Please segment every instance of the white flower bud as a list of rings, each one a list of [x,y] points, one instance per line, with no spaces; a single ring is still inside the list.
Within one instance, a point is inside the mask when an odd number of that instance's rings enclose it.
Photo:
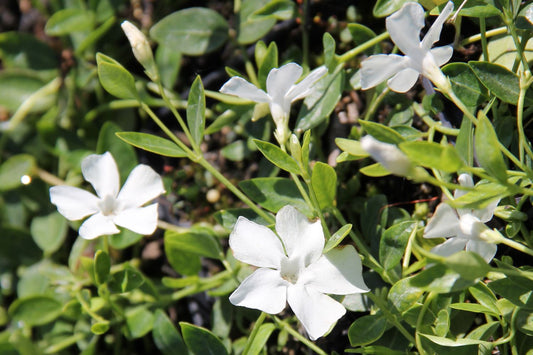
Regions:
[[[134,25],[128,21],[123,21],[121,26],[129,41],[132,48],[133,53],[138,62],[143,66],[147,74],[152,80],[157,81],[158,79],[158,72],[155,63],[152,50],[150,45],[145,35]]]
[[[380,163],[384,167],[393,174],[401,176],[408,176],[412,170],[413,166],[409,159],[397,146],[379,141],[369,135],[367,135],[360,140],[362,148],[371,155],[373,159]]]

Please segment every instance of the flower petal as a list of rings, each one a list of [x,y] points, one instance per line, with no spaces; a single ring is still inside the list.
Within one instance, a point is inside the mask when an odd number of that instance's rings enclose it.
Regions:
[[[313,288],[300,285],[289,285],[287,292],[287,299],[291,308],[306,330],[311,340],[315,340],[325,334],[335,323],[339,319],[346,313],[346,309],[341,304],[330,297],[321,293]]]
[[[472,178],[469,174],[464,173],[459,175],[457,180],[458,180],[460,186],[468,188],[470,188],[474,187],[473,179]],[[467,190],[457,189],[454,192],[454,199],[456,199],[464,195],[469,192]]]
[[[445,203],[440,203],[437,207],[432,217],[425,228],[424,235],[425,238],[439,238],[443,237],[445,238],[459,235],[461,232],[459,224],[459,218],[456,212],[452,207]]]
[[[132,170],[125,183],[118,195],[117,200],[119,207],[125,209],[139,207],[151,200],[157,197],[161,194],[165,192],[161,176],[154,171],[151,167],[142,164],[137,166]]]
[[[312,71],[301,81],[297,84],[291,87],[289,91],[286,96],[287,100],[291,102],[301,99],[309,95],[313,92],[313,85],[325,75],[328,71],[325,65],[317,68]]]
[[[434,22],[422,40],[421,45],[424,49],[429,50],[435,42],[437,42],[440,38],[440,34],[445,21],[446,21],[453,10],[454,6],[453,2],[449,1],[443,9],[440,14]]]
[[[408,157],[395,145],[382,142],[369,135],[365,135],[360,141],[362,148],[371,155],[371,157],[385,167],[389,171],[394,174],[401,176],[407,176],[410,172],[412,165]]]
[[[270,101],[270,97],[262,90],[258,88],[244,79],[240,77],[232,77],[221,87],[220,92],[231,95],[233,95],[250,100],[256,102],[266,103]]]
[[[70,186],[55,186],[50,188],[50,197],[52,204],[56,205],[59,213],[69,220],[79,220],[91,214],[97,213],[99,211],[98,204],[99,199],[94,195],[85,190]]]
[[[488,243],[483,241],[479,241],[469,240],[466,245],[466,250],[469,251],[474,252],[481,256],[488,264],[493,259],[497,251],[497,244]]]
[[[399,72],[387,81],[388,87],[392,90],[399,93],[404,93],[411,89],[415,84],[418,79],[419,75],[418,71],[412,68],[405,68]]]
[[[112,155],[108,152],[101,155],[92,154],[87,157],[82,161],[81,166],[82,173],[85,179],[90,182],[99,197],[104,198],[107,194],[113,197],[117,196],[120,186],[120,179],[117,165]]]
[[[371,56],[363,61],[361,64],[361,86],[363,90],[366,90],[376,86],[388,79],[406,67],[408,63],[408,58],[394,54],[388,55],[380,54]]]
[[[408,2],[399,10],[386,19],[386,28],[392,40],[405,55],[410,56],[419,52],[420,40],[420,32],[424,25],[424,10],[422,6],[414,2]]]
[[[155,203],[148,206],[123,210],[113,218],[113,222],[117,225],[128,229],[134,232],[144,235],[149,235],[153,234],[157,227],[158,215],[158,204]]]
[[[451,58],[453,54],[453,46],[449,45],[447,46],[436,47],[430,50],[430,52],[432,55],[434,59],[434,61],[439,67],[447,63]]]
[[[321,256],[325,241],[322,227],[320,221],[310,222],[307,217],[291,206],[287,205],[279,210],[276,216],[276,230],[284,244],[286,249],[287,255],[290,259],[294,259],[299,258],[303,261],[305,267],[316,261]]]
[[[456,253],[465,249],[465,247],[468,241],[467,239],[460,238],[454,237],[456,238],[451,238],[447,240],[442,244],[438,245],[431,249],[431,253],[446,257]]]
[[[88,218],[80,227],[79,232],[80,236],[85,239],[94,239],[100,236],[105,235],[110,235],[119,233],[120,231],[115,225],[112,221],[111,218],[107,217],[100,213],[98,213]]]
[[[281,260],[285,255],[282,244],[278,237],[269,228],[250,221],[244,217],[239,217],[229,238],[229,243],[230,247],[233,251],[235,258],[243,262],[260,267],[267,267],[279,269]]]
[[[280,69],[275,68],[270,71],[267,77],[266,83],[267,91],[268,95],[272,98],[273,101],[280,102],[284,100],[289,91],[293,85],[300,77],[303,71],[302,67],[295,63],[288,63],[279,68]]]
[[[500,199],[495,199],[497,200],[492,201],[489,205],[482,209],[472,211],[472,214],[476,217],[482,222],[485,223],[489,221],[493,218],[494,212],[500,201]]]
[[[461,216],[459,220],[459,225],[463,235],[471,240],[481,240],[481,233],[489,229],[485,224],[472,214],[467,213]]]
[[[287,289],[288,282],[282,279],[278,271],[266,268],[260,268],[246,278],[236,290],[229,297],[230,302],[234,305],[260,310],[270,314],[276,314],[282,311],[286,307]]]
[[[310,265],[300,276],[298,280],[307,286],[311,286],[318,291],[324,293],[342,295],[357,293],[363,293],[369,291],[362,277],[362,265],[361,260],[354,247],[350,245],[341,248],[337,248],[320,257],[318,261]]]

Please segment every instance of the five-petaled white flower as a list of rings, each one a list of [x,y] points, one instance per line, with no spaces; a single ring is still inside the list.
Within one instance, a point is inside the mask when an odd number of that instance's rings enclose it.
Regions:
[[[275,68],[270,71],[267,77],[266,83],[267,93],[242,78],[237,76],[233,77],[222,86],[220,92],[241,97],[259,103],[268,103],[272,117],[276,125],[275,135],[280,144],[284,144],[290,135],[288,124],[291,104],[295,101],[304,98],[312,93],[313,86],[323,75],[327,73],[327,69],[323,66],[315,69],[301,81],[297,84],[295,84],[302,74],[303,68],[295,63],[289,63],[279,68]]]
[[[57,206],[59,212],[69,220],[78,220],[91,215],[80,227],[79,235],[86,239],[93,239],[102,235],[116,234],[120,232],[117,225],[141,234],[148,235],[153,233],[157,227],[158,213],[158,204],[154,203],[145,207],[140,207],[163,193],[164,189],[161,177],[149,166],[141,164],[133,169],[123,187],[119,193],[120,183],[118,168],[115,161],[110,152],[99,155],[90,155],[82,161],[81,168],[83,176],[95,189],[97,196],[85,190],[70,186],[55,186],[50,188],[50,194],[51,202]]]
[[[441,88],[448,87],[449,83],[439,67],[448,62],[454,52],[451,45],[441,47],[431,48],[434,43],[438,41],[444,23],[453,10],[453,3],[449,1],[420,43],[420,30],[424,27],[424,9],[420,4],[413,2],[408,2],[401,9],[386,19],[386,27],[392,40],[406,56],[392,54],[388,55],[382,54],[371,56],[362,62],[361,73],[361,83],[363,89],[369,89],[388,79],[387,84],[391,90],[402,93],[407,91],[414,86],[420,73],[431,80],[436,86]]]
[[[458,209],[456,210],[446,203],[440,203],[425,229],[424,238],[449,238],[447,241],[433,248],[431,252],[443,256],[448,256],[463,250],[475,252],[481,256],[489,263],[497,252],[497,245],[489,242],[487,242],[487,238],[483,238],[483,232],[491,230],[484,224],[492,219],[495,209],[499,203],[499,199],[490,203],[487,207],[478,210],[466,209]],[[458,178],[460,185],[466,187],[474,187],[472,177],[467,174],[461,174]],[[456,190],[453,197],[458,198],[466,193],[464,190]]]
[[[303,325],[311,339],[315,340],[326,333],[338,319],[347,312],[341,304],[325,294],[343,295],[367,292],[367,288],[362,277],[362,269],[361,260],[353,246],[349,245],[322,254],[324,246],[324,236],[320,221],[311,222],[292,206],[285,206],[277,212],[275,228],[279,237],[269,228],[252,222],[240,216],[229,238],[229,243],[236,259],[259,268],[246,278],[230,297],[231,304],[260,310],[270,314],[280,313],[285,307],[287,302]]]
[[[393,174],[401,176],[408,176],[413,170],[413,165],[407,156],[395,145],[382,142],[369,135],[365,135],[360,141],[361,147],[372,156],[371,157]]]

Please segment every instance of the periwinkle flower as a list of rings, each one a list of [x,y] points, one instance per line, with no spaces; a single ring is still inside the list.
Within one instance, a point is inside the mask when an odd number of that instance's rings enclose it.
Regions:
[[[82,161],[81,168],[83,176],[94,188],[96,195],[80,188],[69,186],[55,186],[50,188],[50,195],[51,201],[62,215],[69,220],[79,220],[85,217],[90,216],[79,228],[79,235],[86,239],[93,239],[99,236],[115,234],[120,232],[117,226],[123,227],[140,234],[147,235],[152,234],[157,227],[158,213],[158,204],[154,203],[144,207],[143,205],[157,197],[164,192],[164,188],[161,177],[149,166],[141,164],[134,168],[120,191],[120,182],[118,169],[115,161],[110,152],[99,155],[90,155]]]
[[[346,311],[344,306],[325,294],[346,295],[356,293],[363,293],[369,291],[363,280],[361,260],[353,246],[349,245],[323,253],[324,237],[320,221],[311,222],[292,206],[285,206],[277,213],[275,227],[277,235],[267,227],[254,223],[243,217],[239,218],[229,238],[229,243],[236,259],[258,267],[229,297],[232,304],[260,310],[270,314],[276,314],[282,311],[287,302],[306,330],[312,341],[324,335]]]
[[[291,104],[296,101],[310,95],[313,91],[313,86],[321,77],[327,73],[327,69],[323,66],[315,69],[301,81],[296,84],[296,82],[301,76],[303,71],[302,67],[295,63],[288,63],[279,68],[275,68],[270,71],[267,77],[266,84],[267,92],[260,89],[251,83],[240,77],[236,76],[231,78],[221,87],[220,92],[227,94],[233,95],[259,103],[268,103],[272,117],[276,126],[275,136],[280,144],[284,144],[290,136],[290,131],[288,128]]]
[[[484,224],[492,219],[495,210],[500,200],[495,200],[486,207],[482,209],[455,209],[446,203],[440,203],[437,207],[434,214],[427,224],[424,233],[424,238],[448,238],[448,240],[432,249],[432,253],[443,256],[448,256],[463,250],[475,252],[485,259],[489,263],[497,252],[497,245],[489,242],[485,232],[491,230]],[[472,177],[467,174],[461,174],[458,178],[460,185],[466,187],[474,187]],[[458,198],[466,192],[461,190],[456,190],[453,197]]]
[[[361,79],[362,89],[368,89],[376,86],[386,80],[389,87],[393,91],[402,93],[407,91],[414,86],[420,74],[428,78],[439,88],[447,88],[449,83],[439,67],[449,61],[453,53],[452,45],[432,48],[433,44],[438,41],[444,23],[453,10],[453,3],[449,1],[421,41],[420,40],[420,32],[424,25],[424,8],[416,2],[408,2],[399,10],[386,19],[386,28],[392,40],[405,55],[387,54],[372,55],[361,63]]]

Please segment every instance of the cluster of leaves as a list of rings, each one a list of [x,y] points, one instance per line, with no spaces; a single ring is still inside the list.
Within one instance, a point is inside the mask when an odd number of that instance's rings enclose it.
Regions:
[[[119,24],[131,3],[117,0],[85,1],[31,2],[45,22],[44,35],[37,22],[35,34],[14,31],[0,32],[0,131],[0,328],[0,351],[7,354],[74,353],[177,353],[254,354],[309,349],[322,354],[330,351],[361,353],[490,353],[496,349],[503,353],[525,354],[533,348],[533,275],[531,270],[532,226],[528,218],[532,212],[533,154],[527,128],[532,116],[531,76],[533,5],[514,0],[469,0],[455,19],[456,60],[441,69],[449,79],[459,113],[448,109],[444,96],[418,85],[407,96],[393,93],[383,84],[369,91],[361,91],[360,59],[384,52],[387,37],[382,20],[408,1],[400,0],[351,5],[335,1],[336,14],[312,1],[272,0],[214,1],[204,5],[167,1],[155,2],[154,19],[146,8],[143,15],[154,23],[147,32],[155,47],[154,58],[160,80],[146,77],[133,58]],[[363,258],[364,278],[372,292],[344,297],[342,303],[351,312],[329,335],[313,344],[298,331],[298,324],[290,313],[262,318],[257,311],[231,306],[227,297],[253,269],[234,259],[226,241],[239,215],[264,225],[273,225],[273,213],[290,204],[310,218],[320,218],[326,235],[325,252],[343,244],[354,244]],[[80,162],[87,154],[112,152],[123,180],[140,159],[160,167],[168,194],[160,202],[161,230],[149,239],[128,231],[91,242],[75,236],[80,222],[67,222],[49,202],[49,186],[61,184],[82,185]],[[476,254],[462,251],[444,259],[428,252],[440,241],[422,238],[431,205],[422,201],[413,209],[396,206],[414,199],[407,191],[426,197],[419,184],[432,184],[449,197],[458,173],[470,172],[481,181],[461,197],[448,202],[456,208],[480,209],[501,198],[493,225],[507,241],[490,264]],[[295,135],[285,147],[273,144],[273,124],[263,106],[217,92],[227,76],[239,75],[265,90],[269,71],[290,60],[302,63],[305,71],[323,64],[329,70],[305,99],[290,126]],[[391,176],[381,164],[372,164],[358,140],[366,133],[383,142],[395,145],[425,174],[409,180]],[[209,211],[207,219],[178,218],[182,206],[204,206]],[[193,185],[223,193],[223,197],[204,201]],[[280,38],[295,34],[302,38],[301,45],[283,45]],[[439,13],[433,1],[419,1],[431,13]],[[239,170],[249,166],[254,178],[244,179]],[[354,122],[339,124],[339,117],[349,112]],[[193,309],[205,305],[208,317]],[[321,43],[309,42],[320,31]],[[336,146],[342,151],[334,164]],[[193,80],[192,71],[203,74]]]

